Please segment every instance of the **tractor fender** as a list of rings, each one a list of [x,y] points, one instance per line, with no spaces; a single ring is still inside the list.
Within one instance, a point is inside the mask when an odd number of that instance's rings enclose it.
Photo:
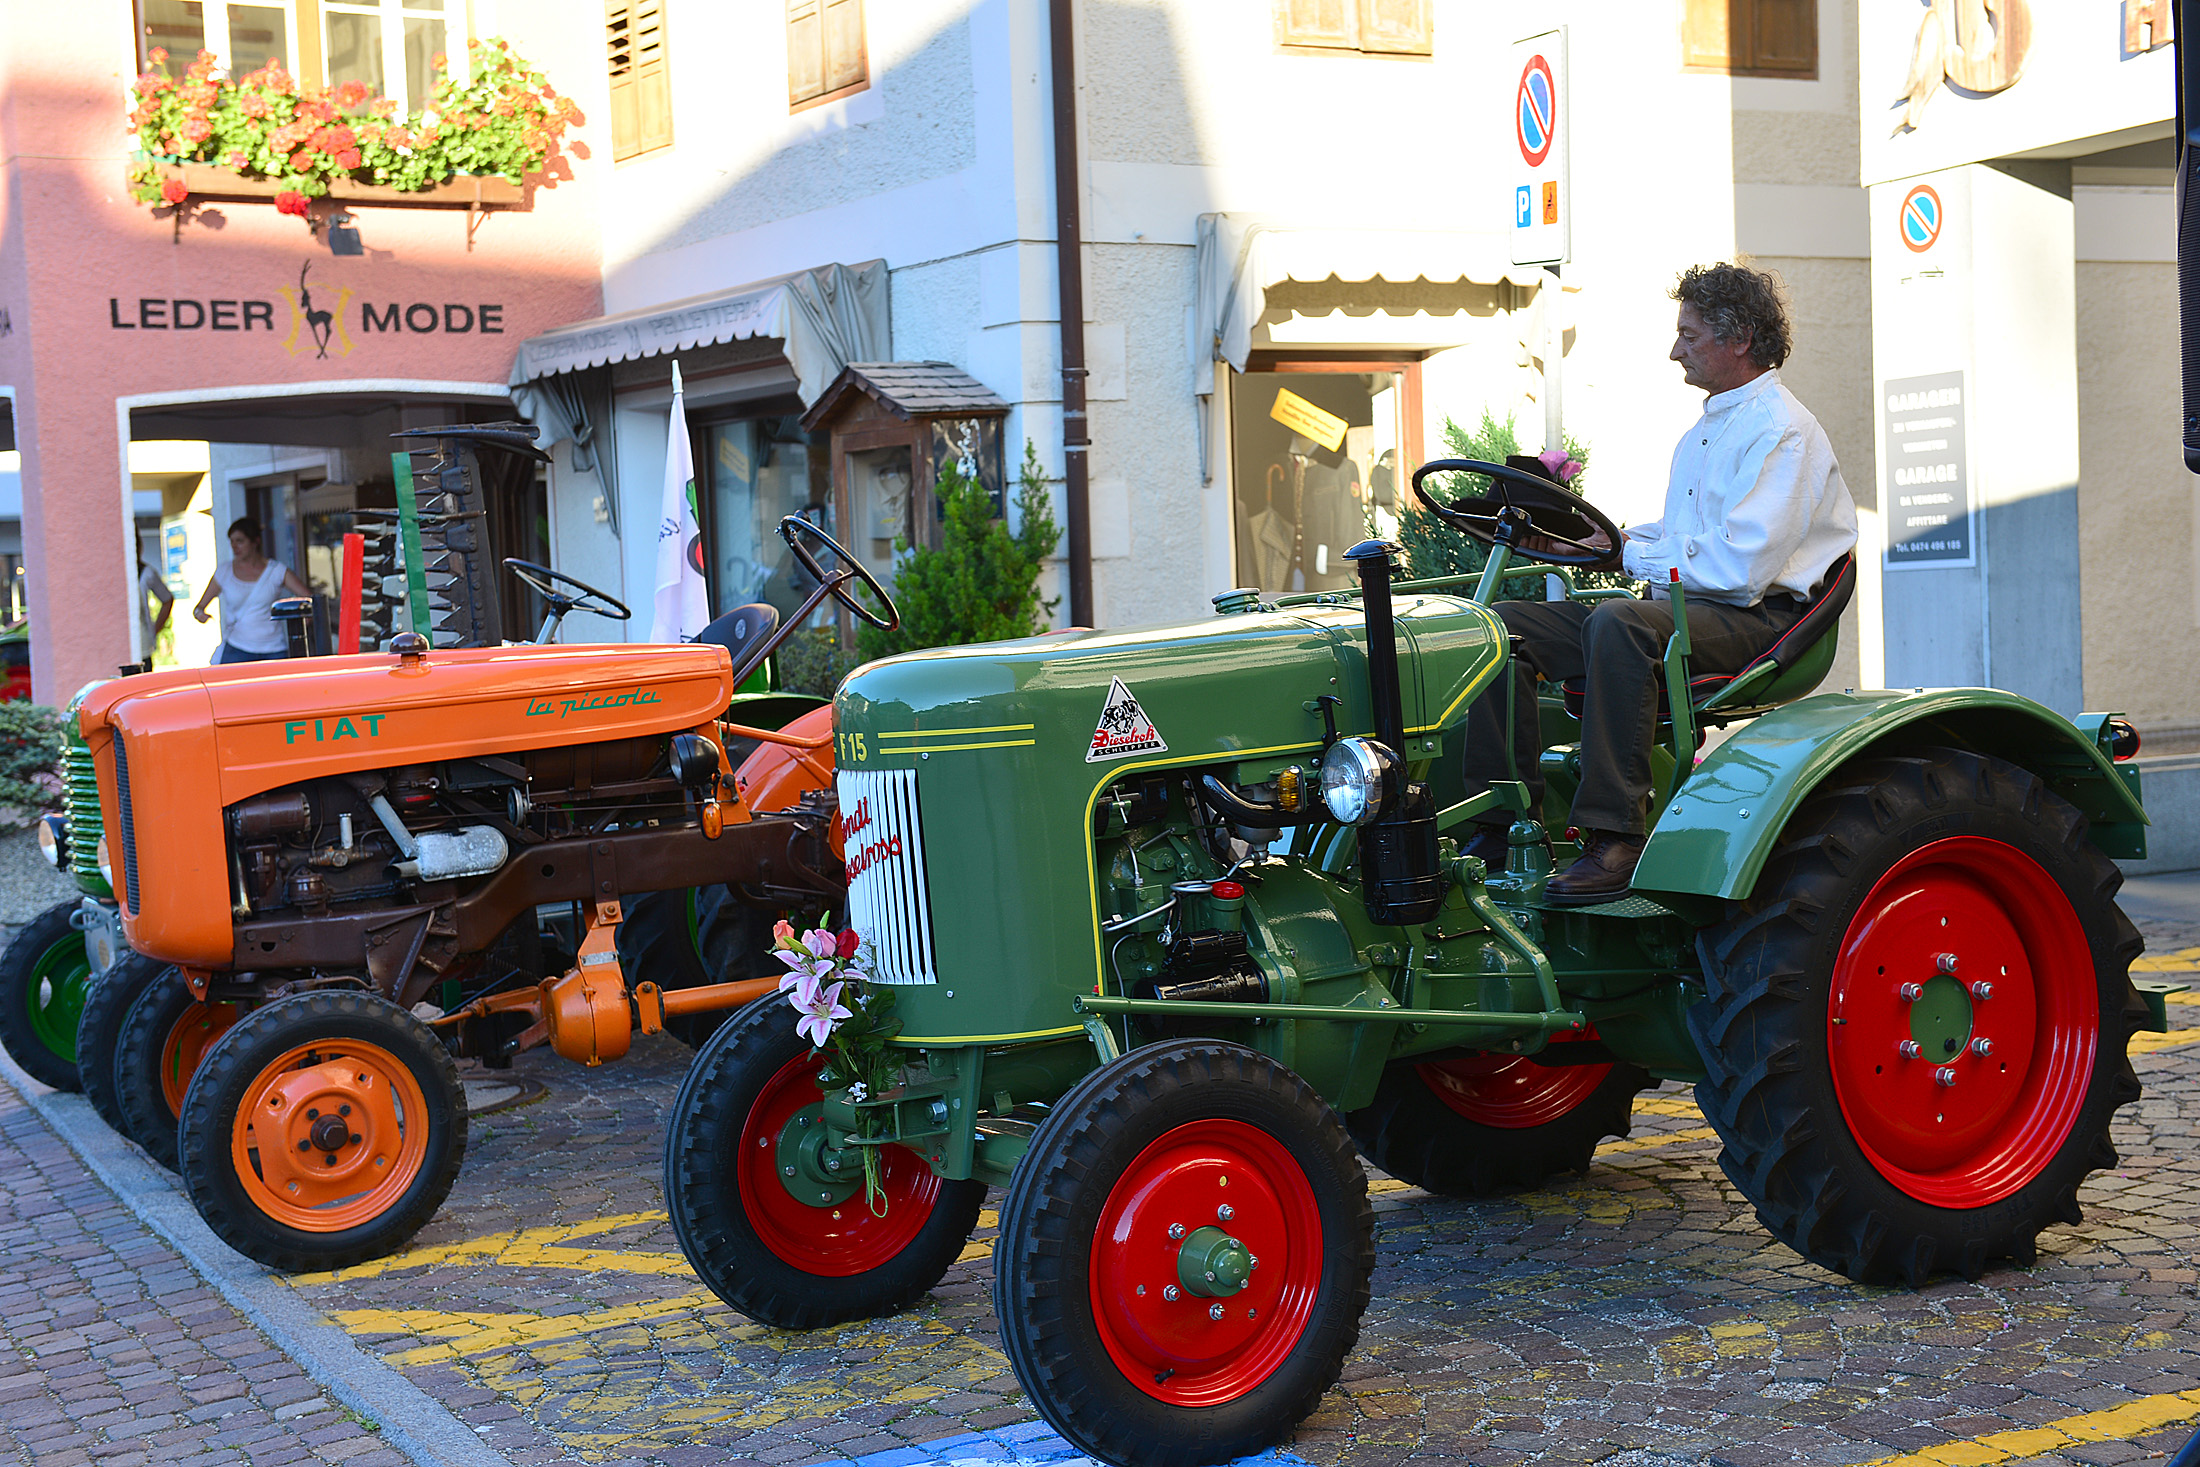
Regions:
[[[2107,714],[2081,714],[2079,725],[2022,696],[1985,687],[1908,691],[1879,690],[1813,695],[1757,718],[1702,760],[1660,816],[1632,881],[1637,892],[1737,899],[1748,895],[1790,817],[1815,788],[1845,764],[1864,754],[1898,753],[1926,746],[1958,747],[2006,759],[2034,773],[2087,816],[2093,841],[2109,857],[2143,857],[2147,819],[2138,795],[2138,771],[2114,764],[2096,739]]]

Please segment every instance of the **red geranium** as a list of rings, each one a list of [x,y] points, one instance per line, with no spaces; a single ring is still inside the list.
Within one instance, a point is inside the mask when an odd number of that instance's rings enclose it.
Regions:
[[[356,170],[362,166],[362,155],[357,148],[347,148],[338,151],[334,155],[337,166],[347,170]]]
[[[287,191],[276,194],[274,202],[279,212],[304,218],[308,214],[309,202],[304,194],[294,191]]]
[[[162,198],[170,205],[180,205],[188,196],[188,188],[178,179],[171,178],[164,181],[161,187]]]

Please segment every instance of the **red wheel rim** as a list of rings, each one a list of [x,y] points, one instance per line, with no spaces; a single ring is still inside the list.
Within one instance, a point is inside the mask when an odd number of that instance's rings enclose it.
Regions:
[[[1178,1126],[1146,1147],[1111,1188],[1093,1240],[1088,1281],[1091,1306],[1101,1340],[1115,1363],[1144,1393],[1175,1406],[1206,1407],[1234,1400],[1257,1388],[1292,1354],[1311,1319],[1323,1268],[1323,1232],[1319,1210],[1302,1166],[1280,1142],[1254,1125],[1216,1119]],[[1203,1297],[1180,1286],[1179,1261],[1184,1243],[1170,1233],[1221,1227],[1258,1261],[1240,1290],[1225,1297]]]
[[[195,1002],[176,1022],[164,1042],[160,1062],[160,1076],[164,1097],[172,1115],[180,1115],[190,1082],[208,1049],[244,1015],[243,1005],[232,1002]]]
[[[879,1147],[880,1180],[886,1199],[884,1217],[875,1215],[863,1196],[860,1168],[849,1174],[855,1189],[828,1202],[810,1201],[789,1189],[803,1185],[807,1177],[786,1178],[782,1172],[783,1139],[796,1132],[805,1113],[814,1118],[823,1095],[814,1078],[825,1060],[813,1051],[793,1059],[768,1081],[751,1109],[740,1139],[736,1170],[742,1203],[752,1227],[766,1246],[783,1261],[809,1274],[834,1277],[852,1276],[885,1264],[909,1246],[930,1216],[940,1188],[940,1179],[920,1157],[902,1146]]]
[[[1469,1121],[1499,1129],[1526,1129],[1557,1121],[1588,1100],[1614,1068],[1610,1063],[1548,1067],[1525,1057],[1485,1054],[1418,1064],[1416,1070],[1424,1084],[1449,1108]],[[1553,1045],[1575,1039],[1575,1035],[1554,1037]],[[1596,1038],[1593,1029],[1578,1036],[1579,1041]]]
[[[2099,1037],[2098,983],[2087,937],[2066,894],[2036,862],[2002,842],[1957,836],[1911,851],[1877,882],[1848,927],[1835,965],[1826,1037],[1836,1095],[1851,1133],[1877,1170],[1903,1192],[1927,1204],[1973,1209],[2007,1198],[2037,1177],[2066,1142],[2085,1100]]]

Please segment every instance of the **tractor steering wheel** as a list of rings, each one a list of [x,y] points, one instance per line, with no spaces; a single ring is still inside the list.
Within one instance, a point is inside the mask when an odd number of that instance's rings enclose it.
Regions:
[[[585,611],[619,621],[629,620],[632,614],[628,607],[608,594],[544,565],[517,558],[505,558],[502,563],[517,579],[544,598],[548,612],[536,639],[538,645],[553,642],[565,616],[574,611]],[[558,588],[561,584],[572,588],[581,594],[571,595]]]
[[[843,607],[875,628],[886,631],[896,630],[901,622],[898,610],[885,590],[871,573],[848,551],[820,527],[798,515],[788,515],[780,523],[780,535],[802,568],[814,581],[827,586],[833,596]],[[829,574],[808,547],[801,543],[797,532],[807,534],[822,543],[845,569]],[[886,609],[885,619],[863,606],[849,589],[849,582],[859,579]]]
[[[1486,545],[1505,544],[1515,557],[1559,566],[1592,566],[1607,563],[1618,551],[1624,537],[1608,517],[1585,499],[1539,476],[1501,464],[1469,459],[1440,459],[1424,464],[1412,474],[1411,484],[1422,505],[1439,520]],[[1432,496],[1422,481],[1431,473],[1466,471],[1488,476],[1492,481],[1487,495],[1462,497],[1447,506]]]

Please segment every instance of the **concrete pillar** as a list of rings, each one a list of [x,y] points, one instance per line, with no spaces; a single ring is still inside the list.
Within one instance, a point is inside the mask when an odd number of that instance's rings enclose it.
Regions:
[[[2079,459],[2075,316],[2074,221],[2067,163],[1970,165],[1871,187],[1873,349],[1880,483],[1881,576],[1862,578],[1866,627],[1880,613],[1888,686],[1988,685],[2024,694],[2066,714],[2079,712],[2082,698],[2077,492]]]

